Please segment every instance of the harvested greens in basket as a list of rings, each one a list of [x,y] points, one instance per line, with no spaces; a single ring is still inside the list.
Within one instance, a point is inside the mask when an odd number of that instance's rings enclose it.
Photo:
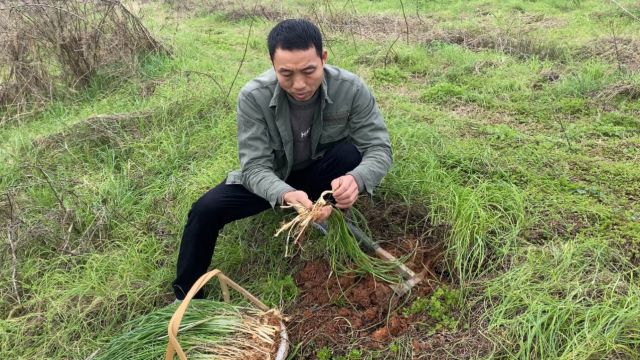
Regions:
[[[222,302],[207,300],[192,300],[189,307],[182,320],[178,336],[181,345],[189,359],[205,359],[228,360],[253,359],[273,359],[279,344],[280,320],[273,312],[264,312],[254,308],[238,306]],[[114,338],[105,349],[97,354],[93,359],[102,360],[124,359],[135,360],[164,359],[168,341],[167,326],[178,305],[174,304],[145,315],[128,323],[126,327],[129,331]]]

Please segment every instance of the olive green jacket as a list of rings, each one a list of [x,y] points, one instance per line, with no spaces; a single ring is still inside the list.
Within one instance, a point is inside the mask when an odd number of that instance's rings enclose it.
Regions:
[[[238,99],[237,114],[238,148],[241,170],[232,171],[227,178],[226,184],[242,184],[250,191],[268,200],[272,207],[280,202],[284,193],[296,190],[283,181],[290,175],[293,164],[293,138],[286,92],[279,86],[275,72],[271,69],[248,83],[242,89]],[[315,160],[323,156],[328,149],[340,142],[352,142],[362,155],[362,161],[355,169],[348,173],[354,176],[360,191],[367,191],[371,193],[380,182],[391,166],[392,158],[390,142],[387,130],[374,98],[364,83],[355,75],[345,70],[325,64],[324,75],[321,87],[321,105],[313,120],[311,133],[312,149],[311,158]]]

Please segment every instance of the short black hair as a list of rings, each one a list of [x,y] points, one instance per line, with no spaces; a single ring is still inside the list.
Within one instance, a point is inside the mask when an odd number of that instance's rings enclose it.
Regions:
[[[275,52],[278,48],[289,51],[294,50],[306,50],[313,46],[318,56],[322,57],[323,50],[322,43],[322,36],[318,27],[310,21],[302,19],[288,19],[282,21],[275,26],[270,32],[267,40],[270,57],[273,62]]]

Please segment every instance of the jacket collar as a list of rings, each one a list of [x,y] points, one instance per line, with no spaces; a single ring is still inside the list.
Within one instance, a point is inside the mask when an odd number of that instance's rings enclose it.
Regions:
[[[280,87],[279,83],[276,77],[276,86],[273,95],[269,104],[269,107],[277,107],[281,98],[286,97],[285,91]],[[333,102],[328,95],[327,88],[328,88],[326,78],[326,69],[322,81],[320,88],[322,92],[322,96],[324,100],[322,107],[324,108],[324,103],[332,104]]]

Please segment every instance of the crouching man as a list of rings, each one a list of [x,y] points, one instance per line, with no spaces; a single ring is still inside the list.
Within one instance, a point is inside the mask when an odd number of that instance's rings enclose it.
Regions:
[[[230,222],[257,214],[277,205],[298,203],[309,209],[324,190],[332,189],[337,208],[346,209],[352,207],[360,192],[372,192],[389,169],[392,161],[388,132],[374,98],[364,83],[354,74],[326,63],[327,53],[323,48],[321,34],[317,26],[307,20],[284,20],[273,28],[268,37],[268,48],[273,67],[245,85],[239,95],[237,109],[237,126],[238,154],[242,170],[231,172],[223,182],[207,192],[192,205],[184,230],[177,263],[177,277],[173,283],[176,299],[183,299],[195,281],[209,269],[219,231]],[[330,215],[331,207],[326,206],[317,221],[321,222]]]

